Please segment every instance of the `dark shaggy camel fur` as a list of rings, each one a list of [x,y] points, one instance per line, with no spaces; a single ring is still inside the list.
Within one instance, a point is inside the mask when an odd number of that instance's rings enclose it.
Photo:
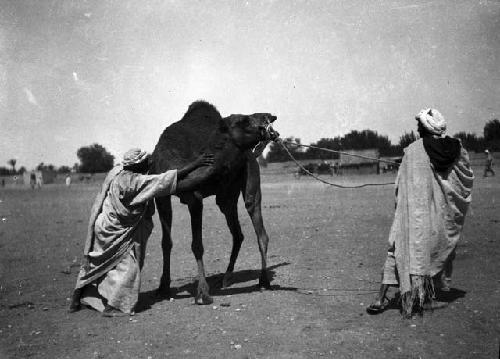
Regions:
[[[252,149],[260,142],[272,140],[276,135],[268,126],[277,118],[267,113],[258,113],[250,115],[231,115],[223,119],[214,106],[204,101],[199,101],[191,104],[183,118],[165,129],[151,157],[150,173],[160,173],[169,169],[180,168],[193,160],[202,153],[213,153],[215,161],[211,166],[198,168],[178,183],[178,196],[183,203],[188,205],[191,218],[192,236],[192,248],[198,267],[198,284],[195,303],[208,304],[212,302],[209,292],[203,261],[202,224],[203,198],[215,195],[217,204],[224,215],[233,238],[233,244],[229,264],[223,280],[223,287],[228,286],[243,239],[237,212],[237,202],[241,191],[256,233],[262,262],[262,269],[258,285],[267,288],[271,287],[266,272],[266,255],[269,240],[263,224],[261,210],[260,170]],[[156,198],[156,203],[162,226],[163,272],[159,289],[161,295],[170,296],[170,255],[172,246],[171,229],[172,219],[171,197]],[[182,191],[188,185],[196,191]]]

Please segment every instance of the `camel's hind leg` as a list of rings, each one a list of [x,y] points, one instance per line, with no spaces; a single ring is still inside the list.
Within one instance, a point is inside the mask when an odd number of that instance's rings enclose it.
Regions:
[[[270,282],[267,275],[267,253],[269,238],[265,229],[261,209],[261,202],[262,198],[260,184],[260,169],[257,161],[251,152],[247,156],[246,180],[242,188],[242,191],[247,211],[250,216],[257,237],[259,249],[261,256],[261,272],[259,280],[259,286],[267,289],[271,288]]]
[[[226,288],[230,286],[231,276],[234,270],[234,266],[238,256],[244,238],[239,221],[238,216],[237,204],[239,195],[239,189],[237,186],[234,191],[226,192],[223,198],[217,196],[217,203],[221,211],[225,217],[229,228],[232,235],[233,243],[230,257],[230,261],[223,279],[222,287]]]
[[[158,295],[169,298],[171,296],[170,289],[170,284],[171,280],[170,273],[170,259],[172,246],[173,244],[171,236],[172,216],[171,196],[166,197],[159,197],[155,199],[162,228],[162,241],[161,241],[163,257],[163,270],[159,288],[158,289]]]

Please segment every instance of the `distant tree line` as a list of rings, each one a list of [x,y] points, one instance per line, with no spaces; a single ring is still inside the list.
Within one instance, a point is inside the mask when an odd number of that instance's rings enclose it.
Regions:
[[[392,144],[388,137],[371,130],[367,129],[360,131],[354,130],[345,135],[332,138],[322,138],[316,142],[311,144],[311,146],[324,148],[339,151],[370,149],[377,148],[381,156],[402,156],[403,150],[417,138],[416,133],[412,131],[403,133],[396,145]],[[37,170],[54,171],[61,173],[68,173],[72,171],[88,173],[98,173],[110,171],[114,164],[114,157],[102,146],[96,143],[78,149],[77,153],[80,163],[75,163],[72,167],[66,166],[55,167],[54,165],[41,163],[36,167]],[[487,149],[491,151],[500,151],[500,122],[497,118],[485,123],[483,131],[483,137],[461,131],[452,136],[460,139],[463,145],[468,151],[481,152]],[[287,148],[296,159],[311,159],[334,160],[339,158],[339,154],[325,151],[315,148],[309,148],[301,147],[301,138],[293,137],[284,138],[287,143]],[[270,146],[270,150],[265,158],[259,158],[259,163],[264,165],[270,162],[281,162],[290,160],[289,156],[280,144],[273,142]],[[27,171],[25,167],[16,168],[17,159],[11,159],[7,162],[12,168],[0,167],[0,176],[22,174]]]
[[[480,152],[488,149],[491,151],[500,151],[500,122],[497,118],[486,123],[483,130],[483,137],[480,137],[475,134],[468,133],[464,132],[460,132],[454,135],[454,137],[459,138],[462,142],[463,146],[470,151]]]
[[[70,173],[72,169],[67,166],[63,166],[57,167],[51,164],[45,164],[42,162],[36,166],[34,170],[47,171],[54,171],[60,173]],[[7,162],[13,167],[9,168],[0,166],[0,176],[23,175],[27,170],[23,165],[17,170],[11,163],[12,159]]]
[[[114,166],[114,157],[102,146],[98,144],[92,144],[92,145],[79,148],[77,154],[81,164],[76,163],[71,167],[63,165],[64,166],[57,167],[52,164],[39,163],[34,170],[55,172],[64,174],[72,172],[96,173],[107,172]],[[0,166],[0,176],[21,175],[28,170],[23,166],[16,170],[17,159],[10,159],[7,163],[12,167],[10,168]]]
[[[109,153],[104,147],[96,143],[91,145],[82,147],[77,150],[77,156],[81,163],[75,163],[72,167],[66,166],[56,167],[50,164],[46,165],[44,163],[40,163],[36,168],[37,170],[54,171],[61,173],[79,172],[86,173],[100,173],[107,172],[114,166],[114,156]]]
[[[357,150],[377,148],[382,156],[398,156],[402,151],[400,145],[393,145],[387,136],[379,135],[376,131],[368,130],[364,130],[360,131],[354,130],[343,136],[339,136],[332,138],[323,138],[316,142],[311,144],[311,146],[329,149],[336,151]],[[291,154],[297,159],[311,159],[334,160],[339,158],[339,154],[331,152],[323,151],[318,148],[306,148],[299,146],[301,142],[300,138],[290,137],[284,139]],[[290,160],[289,156],[280,144],[276,143],[272,143],[266,158],[267,162],[280,162]],[[406,134],[401,137],[407,140],[416,136],[410,134]]]
[[[388,137],[368,129],[360,131],[354,130],[343,136],[339,136],[332,138],[323,138],[316,142],[311,144],[311,146],[324,148],[339,151],[370,149],[375,148],[379,150],[381,156],[403,156],[403,149],[417,139],[417,135],[414,131],[404,133],[400,138],[396,145],[392,144]],[[488,149],[491,151],[500,151],[500,122],[497,118],[486,123],[483,132],[485,137],[480,137],[475,134],[460,132],[452,136],[460,139],[464,147],[469,151],[479,152]],[[287,144],[287,148],[294,157],[299,160],[310,159],[334,160],[340,158],[337,153],[328,152],[318,149],[301,147],[301,138],[289,137],[284,139]],[[289,161],[290,157],[280,144],[276,143],[272,143],[269,151],[265,159],[268,162],[278,162]]]
[[[17,160],[15,159],[10,159],[6,162],[12,167],[10,168],[4,166],[0,166],[0,176],[5,176],[21,174],[21,175],[26,171],[26,167],[22,166],[18,169],[16,169]]]

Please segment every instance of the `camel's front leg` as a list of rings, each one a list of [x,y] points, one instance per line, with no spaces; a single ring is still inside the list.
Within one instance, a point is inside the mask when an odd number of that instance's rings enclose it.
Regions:
[[[245,184],[242,190],[245,202],[245,206],[251,218],[258,242],[259,249],[261,256],[261,261],[262,267],[258,285],[267,289],[271,288],[270,282],[267,275],[267,252],[269,239],[263,223],[261,208],[261,200],[262,200],[260,184],[260,169],[258,163],[253,154],[249,153],[247,157],[247,162],[246,179]]]
[[[191,247],[197,263],[198,271],[198,285],[195,298],[195,304],[211,304],[213,301],[209,294],[209,286],[206,280],[206,278],[203,260],[203,255],[204,251],[202,239],[202,224],[203,200],[201,195],[194,195],[188,200],[188,206],[191,218],[192,238],[192,242]]]

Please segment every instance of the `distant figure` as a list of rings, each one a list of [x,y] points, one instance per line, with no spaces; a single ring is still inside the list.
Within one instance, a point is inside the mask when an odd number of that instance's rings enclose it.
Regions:
[[[494,177],[495,175],[495,173],[493,169],[492,170],[493,162],[493,158],[491,154],[488,149],[485,150],[486,158],[484,173],[484,177],[487,177],[487,173],[490,172]]]
[[[36,187],[39,189],[41,189],[43,182],[42,172],[41,171],[37,171],[35,175],[36,179]]]
[[[71,184],[71,178],[70,174],[67,174],[65,180],[66,187],[67,186],[69,187]]]
[[[471,199],[472,184],[474,179],[467,153],[459,140],[445,136],[446,122],[440,113],[433,109],[423,110],[416,116],[420,138],[405,148],[404,155],[396,180],[396,209],[389,237],[389,248],[383,269],[381,284],[377,298],[367,309],[369,314],[375,314],[385,311],[388,301],[386,295],[389,286],[399,286],[403,316],[409,317],[415,314],[422,314],[425,306],[432,308],[440,304],[434,301],[434,290],[449,291],[455,250],[460,238],[465,218]]]
[[[36,182],[36,176],[35,172],[31,172],[30,175],[30,185],[32,189],[35,189],[36,184],[37,180]]]
[[[5,179],[2,178],[1,185],[3,187],[5,187]]]
[[[334,167],[334,172],[335,172],[337,176],[341,176],[342,174],[342,168],[341,163],[337,162],[335,162]]]

